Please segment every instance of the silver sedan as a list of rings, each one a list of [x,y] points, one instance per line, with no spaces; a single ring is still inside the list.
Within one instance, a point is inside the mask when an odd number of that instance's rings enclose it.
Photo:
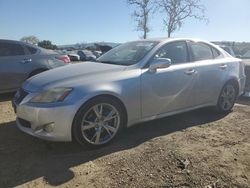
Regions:
[[[34,45],[18,41],[6,40],[0,39],[0,93],[6,93],[10,92],[17,91],[17,89],[21,87],[22,83],[27,79],[42,72],[55,68],[68,64],[71,61],[67,55],[61,55],[51,50],[47,50]]]
[[[204,107],[214,107],[218,113],[229,113],[233,107],[237,97],[244,92],[245,79],[244,66],[240,60],[233,57],[218,47],[208,42],[190,39],[152,39],[129,42],[115,48],[102,56],[95,62],[88,62],[81,64],[74,64],[42,73],[26,81],[23,86],[16,94],[13,103],[17,116],[17,126],[23,131],[38,138],[54,141],[70,141],[74,139],[83,144],[94,147],[99,147],[111,142],[126,127],[142,122]]]

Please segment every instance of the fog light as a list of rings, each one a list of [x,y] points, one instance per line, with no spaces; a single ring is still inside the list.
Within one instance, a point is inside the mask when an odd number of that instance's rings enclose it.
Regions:
[[[53,132],[55,124],[53,123],[48,124],[44,125],[43,130],[49,133]]]

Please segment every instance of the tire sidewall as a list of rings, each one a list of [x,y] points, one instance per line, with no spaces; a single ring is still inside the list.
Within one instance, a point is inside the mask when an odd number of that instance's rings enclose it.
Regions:
[[[217,104],[216,108],[216,112],[217,111],[221,113],[227,113],[231,112],[234,106],[237,99],[237,92],[238,94],[237,89],[237,87],[231,82],[227,82],[223,87],[220,93]],[[228,85],[234,86],[233,87],[235,91],[235,94],[233,103],[232,107],[228,110],[225,110],[221,108],[221,96],[225,88],[225,87],[229,86]]]
[[[72,137],[80,144],[86,146],[90,148],[97,148],[102,147],[110,143],[115,140],[125,126],[125,114],[123,109],[120,103],[113,99],[109,97],[97,97],[93,99],[92,99],[82,106],[76,114],[73,122],[72,131]],[[111,140],[104,144],[96,145],[90,143],[84,138],[82,134],[81,127],[82,119],[87,111],[92,107],[101,103],[106,103],[111,105],[115,107],[119,113],[120,117],[120,123],[119,128],[116,134]]]

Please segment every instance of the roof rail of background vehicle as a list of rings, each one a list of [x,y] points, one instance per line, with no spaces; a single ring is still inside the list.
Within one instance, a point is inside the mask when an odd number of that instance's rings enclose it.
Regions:
[[[0,42],[9,42],[18,43],[16,42],[21,43],[26,43],[18,40],[4,39],[0,39]],[[29,44],[29,43],[28,42],[28,44]]]
[[[39,47],[30,43],[23,42],[23,41],[16,40],[6,39],[0,39],[0,42],[4,42],[15,43],[19,43],[28,44],[28,45],[37,47]]]
[[[37,49],[44,50],[48,50],[41,47],[40,46],[25,42],[17,40],[5,39],[0,39],[0,43],[1,42],[15,43],[18,44],[16,43],[27,45],[33,47]]]

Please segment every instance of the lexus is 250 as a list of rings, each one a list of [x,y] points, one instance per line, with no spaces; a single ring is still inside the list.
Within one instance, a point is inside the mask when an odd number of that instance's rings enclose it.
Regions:
[[[245,82],[244,66],[240,60],[233,57],[217,46],[205,41],[192,39],[150,39],[130,42],[120,45],[98,58],[96,62],[88,62],[80,64],[74,64],[55,69],[42,73],[27,80],[16,94],[13,103],[17,116],[17,126],[24,132],[42,139],[54,141],[70,141],[74,139],[83,144],[94,147],[102,146],[114,140],[124,128],[142,122],[204,107],[214,107],[219,113],[226,113],[232,110],[237,97],[243,93]]]

